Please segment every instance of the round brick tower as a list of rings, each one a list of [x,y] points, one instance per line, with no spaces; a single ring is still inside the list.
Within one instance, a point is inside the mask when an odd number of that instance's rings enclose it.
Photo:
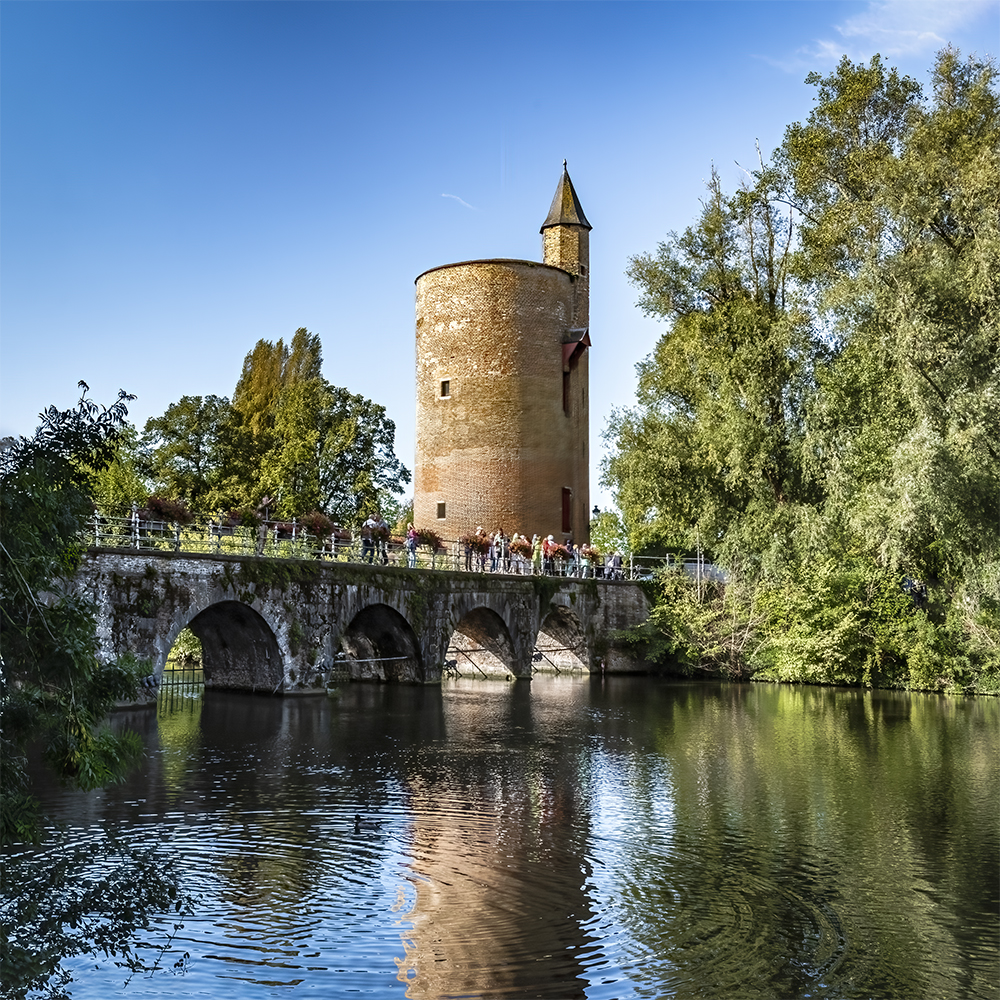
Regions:
[[[469,261],[430,269],[416,279],[416,387],[417,403],[414,514],[417,527],[433,527],[443,538],[454,539],[481,526],[486,530],[548,535],[581,543],[589,537],[588,286],[590,226],[579,202],[565,166],[548,215],[542,226],[544,263],[502,259]]]

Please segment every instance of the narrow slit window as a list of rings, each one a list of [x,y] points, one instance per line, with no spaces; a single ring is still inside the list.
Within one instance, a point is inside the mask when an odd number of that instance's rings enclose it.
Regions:
[[[569,533],[572,529],[572,489],[564,487],[562,490],[562,532]]]
[[[441,380],[440,385],[440,398],[446,398],[450,397],[450,380],[446,379],[447,380]]]
[[[446,502],[437,502],[437,519],[444,519],[446,516]]]
[[[570,410],[571,372],[563,372],[562,389],[562,402],[564,414],[569,415]]]

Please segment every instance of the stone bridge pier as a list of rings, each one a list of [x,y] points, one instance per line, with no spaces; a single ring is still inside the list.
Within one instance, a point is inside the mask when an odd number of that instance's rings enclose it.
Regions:
[[[159,679],[176,636],[186,627],[201,639],[206,686],[279,694],[316,692],[344,679],[436,683],[446,676],[530,678],[534,672],[627,672],[646,667],[613,639],[615,631],[644,622],[649,610],[642,588],[629,582],[444,572],[353,564],[119,549],[90,549],[77,573],[76,586],[97,604],[100,654],[109,659],[129,652],[148,661]]]

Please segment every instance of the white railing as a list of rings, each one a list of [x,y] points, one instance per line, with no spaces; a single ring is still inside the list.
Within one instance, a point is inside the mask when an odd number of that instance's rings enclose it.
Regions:
[[[459,540],[443,540],[436,550],[420,545],[412,554],[401,539],[367,541],[344,529],[337,529],[332,536],[317,537],[295,521],[288,522],[269,521],[257,526],[234,526],[212,520],[187,524],[136,517],[109,517],[95,515],[83,540],[88,547],[178,552],[217,555],[263,556],[269,558],[364,563],[423,569],[526,575],[539,573],[530,558],[509,553],[505,556],[468,552]],[[664,569],[677,568],[706,580],[722,578],[718,567],[688,559],[681,563],[669,558],[602,555],[597,558],[556,559],[540,568],[543,575],[610,580],[648,580]]]

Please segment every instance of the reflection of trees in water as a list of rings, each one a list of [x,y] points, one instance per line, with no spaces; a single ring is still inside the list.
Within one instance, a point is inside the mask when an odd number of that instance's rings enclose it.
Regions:
[[[994,940],[998,850],[995,811],[984,804],[996,786],[995,702],[852,691],[751,685],[670,684],[642,678],[571,680],[537,677],[531,682],[458,681],[442,687],[353,684],[344,688],[338,703],[317,697],[273,699],[209,691],[195,729],[190,717],[163,726],[144,775],[105,793],[91,818],[135,816],[134,802],[174,831],[175,849],[197,853],[218,889],[220,921],[265,960],[310,951],[318,912],[331,939],[386,920],[406,923],[396,955],[412,998],[496,990],[562,998],[596,980],[595,961],[622,962],[630,986],[651,995],[803,995],[986,996],[987,943]],[[154,749],[158,718],[149,710],[126,717]],[[378,834],[353,835],[354,813],[386,821]],[[170,760],[184,761],[184,774],[166,779]]]
[[[989,757],[995,782],[996,761],[988,726],[970,702],[966,718],[943,720],[940,698],[824,689],[733,685],[654,688],[656,703],[647,715],[658,756],[619,758],[616,784],[626,791],[633,843],[615,877],[621,889],[621,917],[644,952],[637,976],[653,984],[676,981],[675,996],[703,996],[703,970],[710,966],[714,979],[755,986],[774,996],[821,995],[823,981],[837,984],[829,995],[980,995],[988,965],[971,971],[962,927],[969,914],[960,910],[941,920],[948,899],[979,900],[979,920],[996,911],[992,893],[998,878],[995,827],[963,769]],[[666,798],[674,805],[667,822],[651,806]],[[950,891],[955,881],[966,883],[956,895]],[[848,981],[860,992],[843,993]]]
[[[176,799],[193,779],[197,773],[197,755],[201,740],[201,719],[203,700],[202,693],[186,690],[178,684],[163,687],[159,696],[157,706],[157,731],[162,752],[162,780],[166,791]]]

